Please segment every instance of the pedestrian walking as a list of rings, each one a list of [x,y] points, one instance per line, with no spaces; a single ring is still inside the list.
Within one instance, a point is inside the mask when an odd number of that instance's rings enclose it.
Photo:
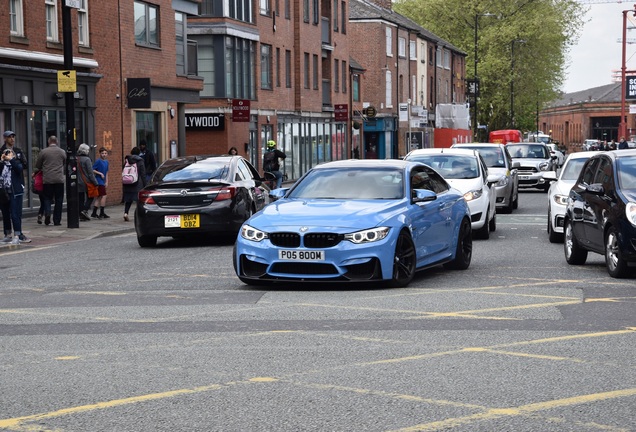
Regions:
[[[620,143],[619,141],[618,148],[619,150],[624,149],[628,149],[629,147],[627,141],[626,141],[624,136],[621,136]]]
[[[124,213],[123,217],[125,221],[129,221],[129,212],[133,202],[138,203],[138,192],[147,184],[145,170],[145,165],[144,161],[140,155],[140,149],[134,146],[131,150],[131,154],[125,157],[125,161],[129,165],[136,165],[137,179],[134,183],[125,183],[122,185],[123,189]]]
[[[99,150],[100,158],[96,160],[93,165],[93,169],[98,185],[98,195],[93,204],[93,210],[90,218],[105,219],[111,218],[105,213],[105,209],[107,196],[108,179],[109,163],[107,159],[108,155],[108,150],[102,146]],[[99,214],[97,213],[99,207]]]
[[[147,181],[149,181],[157,166],[155,154],[151,150],[147,149],[147,143],[145,140],[141,140],[139,144],[139,149],[140,153],[139,156],[144,160],[145,176]]]
[[[77,153],[77,163],[78,173],[77,177],[78,181],[79,207],[79,217],[81,221],[90,221],[91,219],[88,213],[94,197],[89,196],[87,183],[97,186],[98,184],[93,171],[93,164],[89,154],[90,148],[86,143],[82,143],[78,148]]]
[[[228,154],[231,155],[238,155],[238,151],[236,147],[233,146],[228,150]]]
[[[45,225],[50,225],[51,221],[51,213],[53,216],[53,224],[58,227],[61,223],[65,186],[65,169],[67,156],[65,151],[58,146],[58,141],[56,136],[51,135],[47,141],[47,148],[41,150],[35,163],[34,172],[42,172],[43,186],[43,191],[41,195],[44,206],[44,221]],[[40,215],[38,215],[38,223],[41,223]],[[52,213],[52,202],[54,205]]]
[[[22,216],[24,189],[24,169],[28,168],[26,156],[23,151],[15,145],[16,134],[12,131],[8,130],[3,133],[4,143],[0,150],[1,157],[0,184],[1,192],[0,205],[3,218],[4,237],[1,241],[5,243],[11,243],[15,244],[32,242],[22,231]]]

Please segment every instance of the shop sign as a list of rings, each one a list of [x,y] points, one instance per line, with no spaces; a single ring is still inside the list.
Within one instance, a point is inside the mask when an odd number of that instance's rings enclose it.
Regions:
[[[127,78],[127,98],[128,108],[151,108],[151,83],[150,78]]]
[[[232,99],[232,122],[250,122],[250,100],[244,99]]]
[[[335,121],[338,122],[347,122],[349,117],[348,114],[348,104],[336,104],[334,107],[334,113]]]
[[[636,99],[636,76],[626,76],[626,99]]]
[[[201,113],[190,114],[186,113],[185,116],[185,127],[188,129],[203,129],[211,131],[220,131],[225,130],[225,114]]]

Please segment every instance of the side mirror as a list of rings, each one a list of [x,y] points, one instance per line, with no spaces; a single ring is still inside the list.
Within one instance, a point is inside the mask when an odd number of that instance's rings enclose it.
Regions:
[[[426,189],[414,189],[412,192],[412,203],[428,202],[433,201],[437,199],[436,193],[430,190]]]
[[[603,195],[605,194],[603,186],[601,184],[595,183],[596,184],[591,184],[586,187],[586,191],[592,194],[597,195]]]
[[[558,179],[556,171],[547,171],[543,173],[542,176],[545,180],[551,181],[555,181]]]

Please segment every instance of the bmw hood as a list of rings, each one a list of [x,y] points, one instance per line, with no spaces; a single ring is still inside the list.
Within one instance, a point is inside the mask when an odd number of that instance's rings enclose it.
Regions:
[[[317,227],[321,230],[329,229],[333,231],[370,228],[376,226],[396,214],[401,213],[405,204],[404,200],[361,200],[319,199],[282,199],[270,204],[250,218],[247,223],[257,228],[266,230],[305,226],[310,228]]]

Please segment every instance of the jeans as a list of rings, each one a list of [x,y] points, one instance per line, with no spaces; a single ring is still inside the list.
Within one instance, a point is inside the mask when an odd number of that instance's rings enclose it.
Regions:
[[[62,216],[65,187],[64,183],[57,183],[53,184],[44,184],[44,190],[41,196],[44,200],[44,213],[46,216],[50,216],[52,203],[54,203],[53,220],[54,224],[60,224]]]
[[[281,171],[272,171],[272,174],[274,174],[276,178],[276,187],[274,188],[281,188],[282,184],[282,179],[283,175]]]
[[[6,204],[2,205],[1,212],[2,212],[3,220],[4,236],[8,235],[12,233],[16,236],[22,233],[21,227],[22,219],[23,194],[14,195],[11,191],[9,194],[10,201]]]

